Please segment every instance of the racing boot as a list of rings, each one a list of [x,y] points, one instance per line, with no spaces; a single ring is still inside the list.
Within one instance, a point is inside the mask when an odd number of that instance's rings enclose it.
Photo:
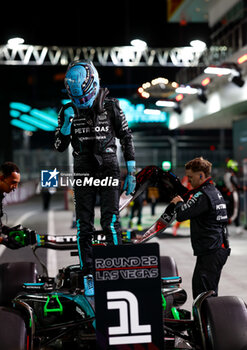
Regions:
[[[89,275],[84,276],[84,292],[85,296],[94,296],[94,282],[93,277],[91,274]]]

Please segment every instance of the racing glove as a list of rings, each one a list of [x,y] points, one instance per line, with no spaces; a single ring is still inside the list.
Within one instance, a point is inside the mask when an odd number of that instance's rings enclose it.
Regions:
[[[126,189],[126,195],[128,195],[132,193],[135,189],[136,185],[135,171],[136,171],[135,165],[136,167],[136,163],[133,159],[132,161],[127,161],[126,166],[127,164],[127,175],[124,184],[123,188],[124,192]]]
[[[64,136],[70,135],[72,122],[74,117],[74,111],[72,107],[68,107],[66,108],[62,108],[61,112],[59,114],[59,123],[61,126],[60,131]]]
[[[33,231],[20,225],[10,228],[5,228],[4,233],[2,236],[2,244],[11,249],[18,249],[36,243],[36,236],[35,231]]]

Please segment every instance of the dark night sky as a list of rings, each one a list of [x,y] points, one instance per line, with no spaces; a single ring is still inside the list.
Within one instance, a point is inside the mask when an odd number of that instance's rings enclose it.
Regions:
[[[177,24],[166,24],[166,0],[156,0],[152,2],[136,0],[128,0],[116,1],[108,0],[106,1],[86,1],[65,3],[67,6],[62,5],[56,6],[56,1],[52,7],[44,2],[35,4],[35,8],[21,7],[20,12],[18,7],[5,12],[9,18],[5,22],[1,21],[0,28],[2,45],[9,37],[17,35],[23,36],[27,44],[33,44],[67,46],[106,46],[129,45],[130,40],[137,37],[146,41],[150,47],[163,47],[184,46],[189,44],[190,40],[198,38],[206,41],[208,32],[206,24],[199,24],[189,25],[182,27]]]
[[[137,38],[145,40],[149,47],[169,47],[189,45],[190,40],[195,39],[208,40],[209,35],[207,24],[189,24],[183,27],[178,24],[169,24],[166,20],[166,0],[156,0],[152,2],[136,0],[130,0],[116,1],[108,0],[106,1],[95,1],[67,2],[65,7],[61,2],[48,2],[36,3],[33,7],[22,5],[6,5],[4,10],[5,20],[0,22],[0,44],[5,44],[10,37],[19,36],[24,38],[26,44],[41,45],[74,46],[116,46],[129,45],[132,39]],[[4,81],[4,90],[8,90],[12,97],[24,99],[27,97],[33,100],[44,100],[59,94],[64,84],[54,83],[53,77],[57,73],[64,73],[67,67],[12,67],[0,66],[0,73]],[[164,76],[173,81],[178,68],[124,68],[120,69],[105,67],[98,67],[99,73],[101,77],[102,85],[132,85],[139,86],[143,83],[159,76]],[[130,95],[134,90],[124,89],[120,91],[115,89],[111,91],[114,96]]]

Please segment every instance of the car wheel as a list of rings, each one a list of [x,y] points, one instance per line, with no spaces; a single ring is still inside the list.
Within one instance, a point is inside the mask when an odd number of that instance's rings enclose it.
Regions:
[[[5,305],[11,302],[11,301],[17,294],[21,289],[24,282],[32,283],[37,281],[37,275],[36,264],[32,262],[12,262],[10,263],[4,263],[0,265],[0,305]]]
[[[173,257],[167,256],[161,256],[160,259],[160,263],[161,277],[174,277],[178,276],[177,266],[175,261]],[[163,306],[164,308],[163,313],[163,317],[166,318],[173,318],[172,312],[171,310],[173,306],[174,302],[174,296],[172,295],[168,295],[164,297],[163,302]]]
[[[242,350],[247,349],[247,312],[246,305],[242,299],[234,296],[223,296],[219,297],[208,297],[203,304],[202,312],[202,316],[206,338],[207,350]]]
[[[173,257],[167,256],[161,256],[160,259],[160,265],[161,273],[161,277],[173,277],[178,276],[178,272],[176,263]]]
[[[0,309],[0,339],[1,347],[0,345],[1,350],[25,350],[27,347],[27,337],[26,326],[23,318],[22,318],[20,313],[15,310],[1,306]]]

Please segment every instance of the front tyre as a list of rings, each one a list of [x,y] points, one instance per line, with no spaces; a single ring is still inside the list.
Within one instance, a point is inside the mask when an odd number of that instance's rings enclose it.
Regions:
[[[247,312],[246,305],[242,299],[234,296],[222,296],[220,297],[208,297],[203,304],[202,315],[205,335],[207,347],[205,348],[208,350],[247,350]]]
[[[1,350],[26,350],[28,345],[27,340],[27,335],[26,326],[23,318],[21,314],[17,311],[6,307],[0,306],[0,340],[1,344],[0,346]]]
[[[37,279],[37,275],[36,264],[32,262],[10,262],[1,264],[0,265],[0,305],[5,305],[10,304],[12,299],[17,295],[17,293],[21,291],[24,282],[34,283]]]
[[[160,263],[161,277],[174,277],[178,276],[178,272],[177,265],[173,257],[167,256],[160,256]]]

